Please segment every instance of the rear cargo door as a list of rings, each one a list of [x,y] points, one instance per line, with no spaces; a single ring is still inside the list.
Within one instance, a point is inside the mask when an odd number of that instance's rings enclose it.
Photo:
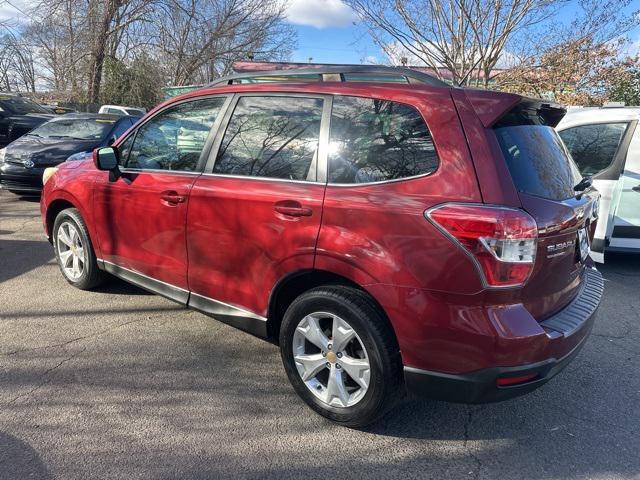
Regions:
[[[535,318],[542,320],[565,306],[576,294],[582,283],[582,278],[589,251],[589,244],[595,228],[596,205],[599,194],[591,187],[575,189],[582,182],[582,177],[571,156],[553,127],[562,117],[554,108],[527,100],[519,104],[495,123],[493,129],[524,210],[534,217],[538,225],[538,242],[535,267],[529,280],[522,290],[522,301]]]

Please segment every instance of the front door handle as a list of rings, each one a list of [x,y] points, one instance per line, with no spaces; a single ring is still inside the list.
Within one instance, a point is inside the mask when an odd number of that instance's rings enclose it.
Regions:
[[[633,192],[634,191],[640,193],[640,185],[636,185],[638,186],[632,187]]]
[[[311,208],[302,206],[299,202],[292,200],[285,200],[277,202],[274,206],[274,210],[279,213],[283,215],[294,217],[305,217],[312,216],[313,212]]]
[[[175,191],[165,191],[161,193],[161,199],[165,202],[172,205],[176,205],[180,203],[184,203],[186,200],[186,196],[179,194]]]

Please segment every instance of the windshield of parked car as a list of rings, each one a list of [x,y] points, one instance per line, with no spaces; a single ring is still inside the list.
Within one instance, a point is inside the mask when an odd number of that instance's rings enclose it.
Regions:
[[[144,115],[145,112],[143,110],[139,109],[125,108],[125,112],[126,111],[128,115],[135,116],[139,116]]]
[[[46,138],[69,138],[81,140],[99,140],[105,137],[115,124],[115,120],[97,119],[62,119],[50,121],[44,124],[31,131],[28,135]]]
[[[6,110],[14,114],[22,115],[31,114],[29,113],[51,114],[51,111],[27,98],[16,96],[4,95],[0,95],[0,106],[4,110]]]

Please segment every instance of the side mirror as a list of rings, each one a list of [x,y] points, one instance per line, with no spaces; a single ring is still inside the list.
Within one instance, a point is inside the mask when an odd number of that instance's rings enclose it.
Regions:
[[[102,147],[94,150],[93,154],[94,164],[98,170],[109,171],[118,171],[118,152],[115,148],[111,147]]]

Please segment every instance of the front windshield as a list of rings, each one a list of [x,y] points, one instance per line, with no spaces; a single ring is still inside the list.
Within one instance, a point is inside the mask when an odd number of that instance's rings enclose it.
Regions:
[[[144,115],[144,111],[137,109],[126,108],[125,111],[126,111],[128,115],[135,116],[139,116]]]
[[[93,119],[60,119],[47,122],[31,131],[28,135],[46,138],[69,138],[81,140],[98,140],[104,138],[113,127],[115,120]]]
[[[3,109],[15,114],[24,115],[32,113],[47,114],[51,114],[51,111],[26,98],[16,96],[0,95],[0,106]]]

